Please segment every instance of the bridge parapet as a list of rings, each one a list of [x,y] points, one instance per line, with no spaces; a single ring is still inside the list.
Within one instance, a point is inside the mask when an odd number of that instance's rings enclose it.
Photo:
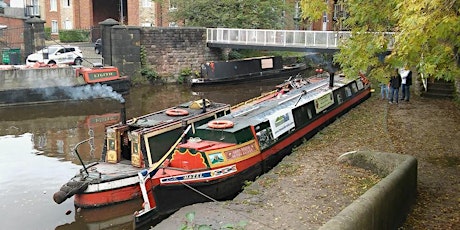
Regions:
[[[209,46],[214,46],[225,45],[228,47],[257,46],[272,47],[272,49],[280,48],[303,49],[321,49],[338,50],[339,45],[345,40],[351,37],[351,32],[347,31],[320,31],[298,30],[274,30],[252,29],[220,28],[207,28],[207,42]],[[385,33],[391,36],[394,35],[391,33]],[[389,47],[393,46],[391,42]]]

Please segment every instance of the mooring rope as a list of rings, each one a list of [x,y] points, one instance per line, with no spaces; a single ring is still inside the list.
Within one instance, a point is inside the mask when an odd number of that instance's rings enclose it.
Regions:
[[[247,215],[242,214],[242,213],[227,207],[226,207],[217,200],[205,194],[198,190],[187,184],[182,181],[179,181],[180,183],[193,191],[205,197],[213,202],[218,204],[219,205],[223,208],[231,211],[235,211],[237,215],[250,219],[270,229],[276,229],[254,218]],[[171,175],[165,172],[166,175],[171,176]]]

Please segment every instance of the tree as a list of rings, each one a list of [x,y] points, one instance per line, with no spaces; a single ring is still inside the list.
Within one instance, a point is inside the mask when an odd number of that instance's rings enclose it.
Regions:
[[[283,16],[286,6],[283,0],[218,0],[177,0],[177,10],[170,13],[170,15],[173,20],[185,22],[185,26],[216,27],[239,28],[277,29],[282,28],[284,23]]]
[[[344,42],[338,53],[334,57],[334,61],[340,64],[343,71],[350,76],[356,76],[358,71],[370,71],[370,76],[382,80],[389,72],[391,68],[399,68],[405,65],[415,68],[425,76],[429,76],[451,80],[460,75],[459,55],[460,39],[460,1],[454,0],[415,0],[411,1],[403,0],[372,1],[366,0],[339,0],[339,4],[344,4],[349,15],[344,21],[344,25],[351,29],[352,37]],[[303,19],[316,20],[321,18],[322,13],[329,9],[324,0],[301,0],[302,15]],[[391,53],[384,58],[382,54],[386,52],[391,47]],[[394,41],[393,46],[388,48],[389,41]],[[394,34],[387,34],[383,32],[394,32]]]

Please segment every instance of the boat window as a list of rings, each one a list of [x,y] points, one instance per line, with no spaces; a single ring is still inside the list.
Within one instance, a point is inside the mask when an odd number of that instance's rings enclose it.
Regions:
[[[275,141],[275,140],[273,137],[272,132],[270,127],[266,127],[268,128],[263,129],[256,133],[256,134],[261,150],[263,150],[267,148],[272,145]]]
[[[312,118],[313,117],[311,109],[312,109],[312,105],[311,103],[307,103],[293,110],[294,121],[296,125],[296,127],[300,127],[308,123]]]
[[[357,82],[358,90],[362,90],[364,87],[363,82],[358,80],[355,82]]]
[[[342,98],[341,94],[338,94],[336,95],[338,104],[342,104],[343,101]]]
[[[115,140],[111,138],[112,139],[109,139],[107,140],[108,144],[108,150],[115,150]]]
[[[355,93],[358,91],[357,88],[356,83],[354,82],[351,83],[352,92]]]
[[[345,89],[345,91],[346,97],[350,97],[352,95],[351,91],[350,86],[346,86]]]

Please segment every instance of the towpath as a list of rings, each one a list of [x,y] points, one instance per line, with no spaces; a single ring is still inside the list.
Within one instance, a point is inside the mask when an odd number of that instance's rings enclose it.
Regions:
[[[348,205],[379,180],[377,176],[367,171],[343,165],[337,162],[337,157],[346,152],[356,150],[372,150],[412,155],[418,159],[418,198],[402,229],[460,229],[460,160],[460,110],[454,102],[446,100],[430,99],[414,96],[410,103],[390,104],[380,99],[377,92],[368,100],[337,120],[301,146],[272,170],[245,188],[244,192],[232,201],[213,203],[197,204],[183,208],[155,227],[155,229],[177,229],[185,222],[187,213],[195,212],[194,224],[210,225],[214,230],[226,225],[237,227],[240,221],[248,222],[244,229],[317,229]]]

